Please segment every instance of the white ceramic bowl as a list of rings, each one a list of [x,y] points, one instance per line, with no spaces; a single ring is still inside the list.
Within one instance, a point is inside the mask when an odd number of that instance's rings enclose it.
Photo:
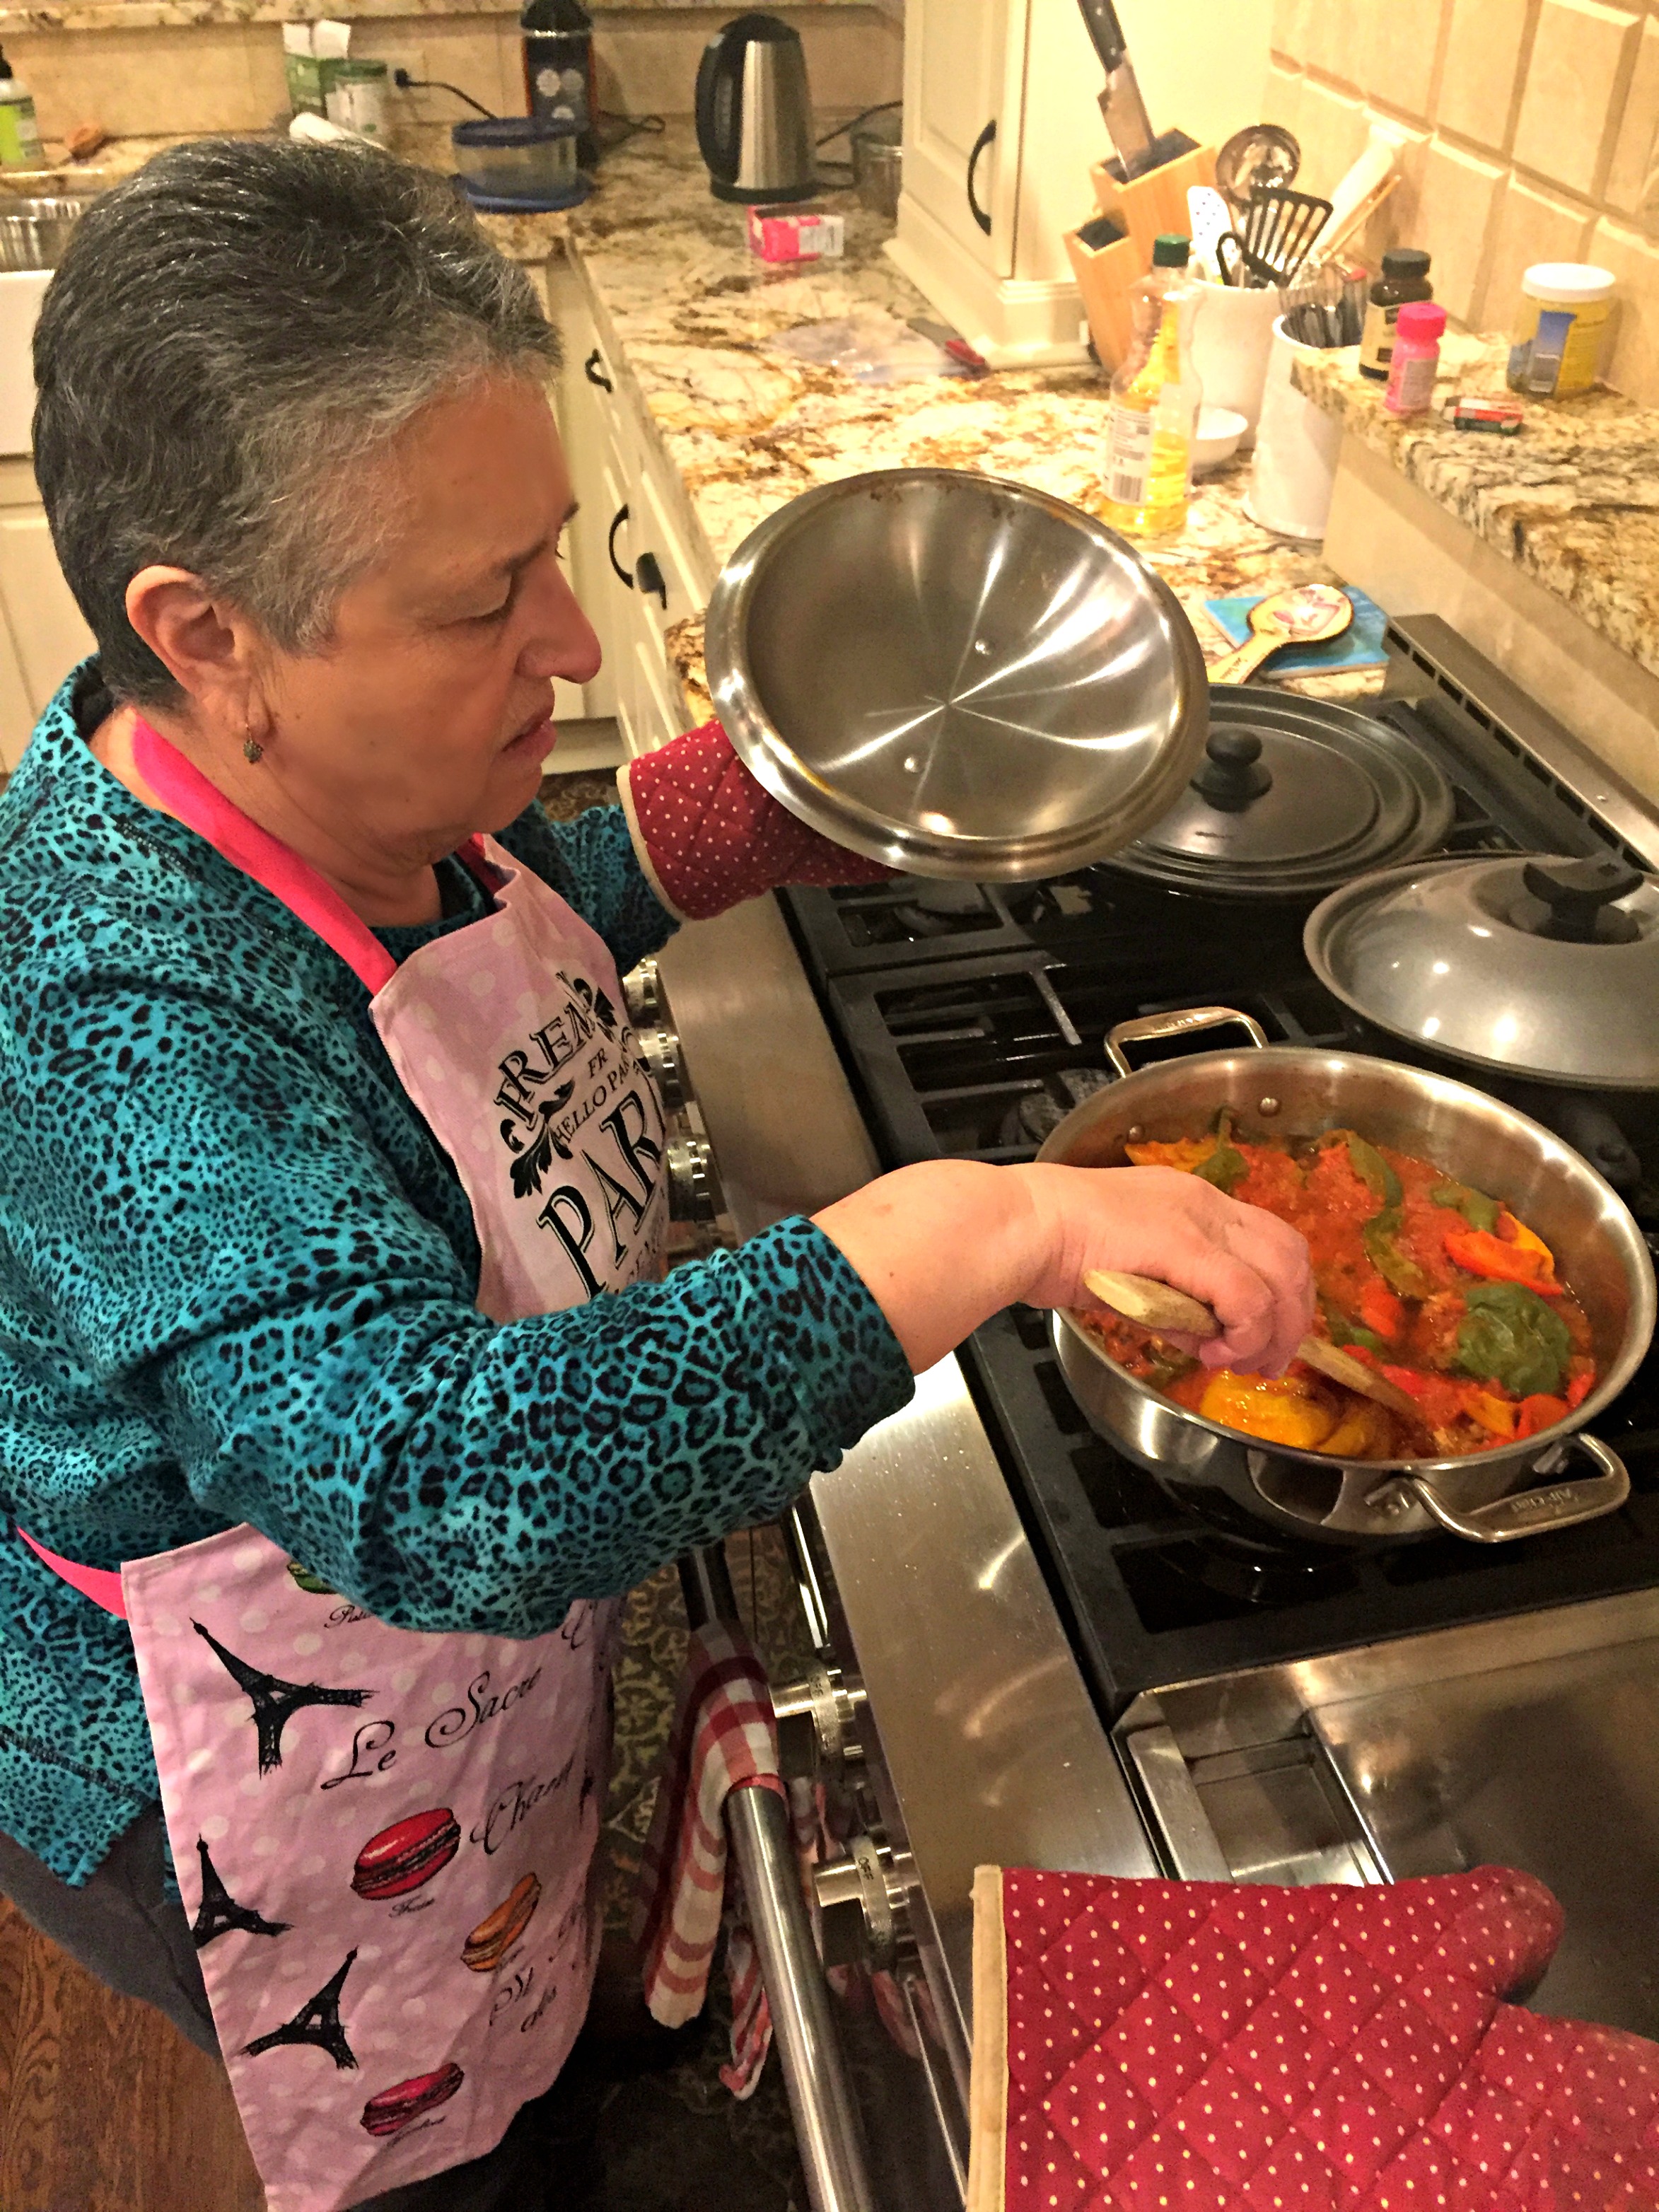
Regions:
[[[1195,473],[1206,473],[1217,468],[1232,457],[1249,425],[1244,414],[1225,408],[1204,406],[1198,412],[1193,450],[1193,466]]]

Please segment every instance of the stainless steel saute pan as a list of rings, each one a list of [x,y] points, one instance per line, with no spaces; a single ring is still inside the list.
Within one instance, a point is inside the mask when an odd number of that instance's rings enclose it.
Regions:
[[[1255,1441],[1176,1405],[1122,1370],[1068,1312],[1052,1316],[1054,1349],[1073,1393],[1096,1431],[1151,1474],[1175,1499],[1219,1527],[1259,1540],[1266,1534],[1350,1547],[1389,1545],[1444,1530],[1486,1544],[1570,1525],[1618,1509],[1629,1492],[1628,1475],[1620,1458],[1586,1429],[1626,1386],[1647,1350],[1656,1322],[1656,1278],[1646,1245],[1629,1212],[1607,1183],[1554,1133],[1479,1091],[1431,1072],[1352,1054],[1270,1045],[1250,1018],[1223,1007],[1202,1007],[1120,1024],[1106,1042],[1120,1078],[1074,1109],[1042,1144],[1039,1159],[1076,1165],[1123,1165],[1126,1141],[1194,1136],[1211,1128],[1218,1108],[1230,1108],[1241,1128],[1306,1139],[1338,1126],[1431,1160],[1449,1174],[1498,1198],[1547,1241],[1590,1322],[1599,1382],[1569,1419],[1517,1444],[1463,1458],[1357,1462]],[[1236,1023],[1251,1034],[1250,1049],[1204,1052],[1131,1071],[1126,1045]]]

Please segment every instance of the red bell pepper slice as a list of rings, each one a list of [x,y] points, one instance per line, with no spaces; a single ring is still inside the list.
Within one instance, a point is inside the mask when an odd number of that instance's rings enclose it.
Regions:
[[[1516,1430],[1517,1437],[1528,1437],[1566,1418],[1569,1409],[1568,1400],[1548,1394],[1534,1394],[1524,1397],[1521,1402]]]

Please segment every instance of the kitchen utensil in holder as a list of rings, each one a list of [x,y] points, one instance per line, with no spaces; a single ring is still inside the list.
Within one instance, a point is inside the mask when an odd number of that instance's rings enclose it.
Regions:
[[[1103,368],[1115,370],[1127,353],[1134,330],[1128,297],[1131,287],[1151,269],[1153,241],[1161,232],[1189,233],[1187,193],[1192,185],[1213,184],[1215,149],[1200,147],[1128,183],[1120,184],[1100,162],[1090,169],[1098,210],[1096,218],[1064,234],[1064,241],[1078,285],[1096,352]],[[1115,238],[1103,238],[1099,227],[1103,216],[1120,234]]]

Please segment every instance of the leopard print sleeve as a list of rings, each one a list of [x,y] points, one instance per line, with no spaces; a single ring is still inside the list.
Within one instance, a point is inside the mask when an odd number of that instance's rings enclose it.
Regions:
[[[537,803],[500,833],[499,842],[556,890],[603,938],[623,973],[662,946],[679,927],[679,921],[659,900],[641,866],[621,804],[591,807],[570,822],[552,822]]]

